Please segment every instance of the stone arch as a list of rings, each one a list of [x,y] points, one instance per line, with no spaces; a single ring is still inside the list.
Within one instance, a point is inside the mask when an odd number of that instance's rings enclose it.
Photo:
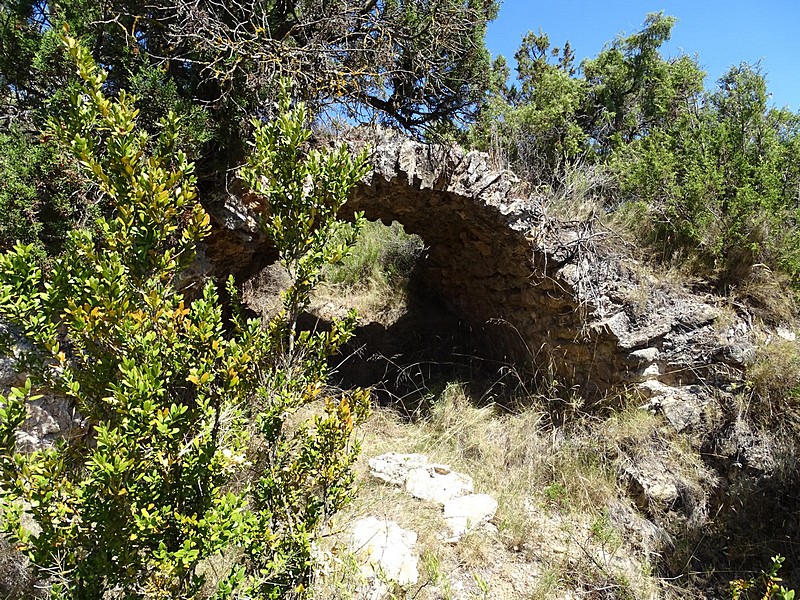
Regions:
[[[682,288],[669,289],[637,274],[631,258],[603,256],[590,241],[597,235],[586,222],[567,223],[548,218],[541,200],[517,197],[518,179],[509,171],[492,169],[485,154],[453,147],[424,144],[384,130],[374,139],[348,142],[355,151],[369,142],[373,168],[345,207],[345,218],[360,210],[370,220],[401,223],[407,231],[421,236],[430,249],[421,277],[483,340],[485,352],[496,360],[522,366],[527,373],[546,373],[586,397],[602,396],[622,384],[652,380],[682,385],[703,379],[707,372],[721,365],[740,371],[744,360],[730,349],[741,345],[736,333],[721,335],[713,323],[719,314],[717,299],[695,294]],[[217,271],[251,273],[274,257],[236,195],[226,195],[211,208],[217,226],[208,246],[208,255]]]
[[[464,318],[483,340],[486,353],[496,360],[522,366],[529,373],[544,372],[588,395],[606,392],[608,387],[620,381],[627,369],[619,359],[614,338],[601,328],[586,328],[586,309],[571,282],[558,272],[568,260],[569,248],[562,246],[552,252],[539,247],[537,238],[548,226],[540,203],[514,197],[518,182],[512,172],[492,169],[483,153],[423,144],[399,137],[389,137],[375,145],[372,158],[373,170],[346,205],[347,216],[359,210],[370,220],[397,221],[409,232],[418,234],[431,249],[421,276],[453,312]]]

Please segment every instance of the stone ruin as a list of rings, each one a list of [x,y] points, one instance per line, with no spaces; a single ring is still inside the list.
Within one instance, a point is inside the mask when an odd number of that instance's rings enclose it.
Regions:
[[[345,207],[347,217],[361,210],[367,219],[401,223],[407,232],[418,234],[430,249],[419,275],[425,287],[440,297],[481,338],[483,351],[490,358],[531,374],[545,373],[585,397],[602,397],[626,384],[646,382],[645,393],[666,386],[683,387],[715,379],[736,380],[754,352],[750,327],[738,317],[727,318],[717,297],[693,292],[676,284],[663,285],[631,258],[603,250],[602,238],[609,234],[590,221],[566,221],[549,216],[543,199],[518,193],[522,186],[511,171],[493,169],[485,153],[417,142],[391,132],[381,131],[369,140],[348,141],[354,150],[369,144],[373,168]],[[217,272],[234,272],[246,278],[276,258],[236,194],[226,194],[210,207],[217,226],[206,251]]]

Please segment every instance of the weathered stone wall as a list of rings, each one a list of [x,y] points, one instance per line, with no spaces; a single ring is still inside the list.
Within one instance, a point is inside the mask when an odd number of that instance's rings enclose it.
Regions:
[[[385,131],[370,139],[350,143],[355,148],[369,142],[373,169],[346,206],[346,216],[361,210],[369,220],[400,221],[406,230],[420,235],[430,249],[421,275],[426,285],[485,339],[484,351],[493,358],[547,373],[587,396],[603,394],[621,383],[655,379],[672,385],[698,382],[723,365],[739,369],[746,359],[749,331],[737,321],[726,330],[720,328],[717,298],[695,295],[675,285],[666,286],[651,278],[639,276],[632,260],[603,254],[595,240],[603,236],[588,222],[567,223],[549,218],[541,200],[516,197],[517,179],[511,172],[492,169],[483,153],[452,147],[426,145]],[[228,197],[217,212],[219,225],[209,256],[228,256],[224,270],[231,271],[231,245],[244,244],[246,255],[239,255],[239,267],[250,272],[267,250],[235,201]]]
[[[534,202],[515,199],[513,192],[518,180],[511,172],[490,170],[484,156],[477,152],[465,153],[459,149],[428,146],[400,138],[388,138],[377,145],[372,159],[374,170],[347,205],[347,211],[363,211],[368,220],[399,221],[407,231],[419,234],[430,248],[422,277],[456,314],[463,316],[476,332],[484,334],[487,352],[497,359],[540,369],[552,369],[557,377],[583,387],[604,387],[615,377],[620,365],[609,370],[607,351],[614,347],[614,340],[600,331],[593,336],[586,330],[576,291],[556,273],[559,265],[548,252],[535,252],[537,227],[543,225],[543,210]]]

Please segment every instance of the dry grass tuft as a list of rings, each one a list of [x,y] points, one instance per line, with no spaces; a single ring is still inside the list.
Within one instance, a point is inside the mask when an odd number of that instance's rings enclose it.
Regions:
[[[800,393],[800,344],[795,340],[786,339],[777,336],[762,340],[757,349],[755,360],[748,370],[748,379],[753,390],[766,404],[766,408],[771,416],[788,404],[793,404]]]
[[[347,513],[338,517],[339,528],[362,516],[384,517],[418,533],[421,581],[414,589],[397,592],[395,598],[507,598],[511,600],[535,598],[665,598],[649,564],[656,559],[633,532],[624,529],[606,507],[614,506],[627,515],[636,512],[620,483],[618,461],[622,447],[633,447],[639,440],[648,443],[658,426],[657,418],[632,408],[608,421],[588,420],[570,429],[555,428],[536,406],[511,413],[494,405],[476,406],[460,384],[450,384],[431,404],[428,416],[410,424],[388,409],[377,409],[364,428],[358,497]],[[478,530],[454,546],[440,541],[444,528],[439,507],[415,500],[401,490],[367,476],[367,458],[391,451],[427,454],[432,461],[445,463],[475,479],[475,492],[492,494],[500,504],[493,522],[498,531]],[[330,593],[321,598],[341,597]]]
[[[755,264],[749,273],[732,292],[733,297],[739,299],[751,309],[755,316],[766,322],[774,324],[790,323],[795,321],[798,315],[798,297],[789,277],[783,273],[770,270],[765,264]]]
[[[614,179],[607,169],[599,165],[576,165],[567,169],[558,185],[551,186],[547,194],[547,213],[552,217],[568,221],[590,221],[604,214],[604,198],[607,194],[608,189],[614,185]]]

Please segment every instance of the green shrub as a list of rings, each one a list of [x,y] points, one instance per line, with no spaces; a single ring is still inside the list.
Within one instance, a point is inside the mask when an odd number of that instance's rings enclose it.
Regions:
[[[797,156],[800,149],[800,114],[770,107],[765,77],[758,66],[744,64],[731,68],[713,88],[705,91],[699,59],[685,55],[664,58],[661,48],[669,39],[676,20],[661,13],[650,13],[639,31],[613,39],[598,55],[577,65],[570,46],[552,47],[547,34],[528,32],[516,54],[519,84],[507,87],[508,69],[504,60],[495,61],[493,88],[468,136],[471,142],[520,174],[537,194],[557,198],[570,195],[570,174],[596,168],[614,177],[610,185],[598,186],[597,195],[609,212],[621,212],[615,223],[632,223],[641,243],[653,256],[684,265],[722,290],[739,289],[765,272],[785,274],[797,289],[800,284],[800,230],[797,194],[800,177]]]
[[[794,157],[799,140],[797,116],[785,110],[769,109],[765,78],[757,67],[743,64],[730,70],[719,82],[719,89],[697,100],[696,108],[616,151],[611,164],[619,177],[623,200],[648,204],[651,209],[650,243],[661,246],[667,255],[680,253],[692,260],[694,268],[723,287],[733,287],[748,279],[754,268],[768,268],[785,272],[797,283],[800,262],[795,201],[798,178]]]
[[[770,600],[774,598],[780,600],[795,600],[795,591],[779,585],[783,580],[777,575],[785,560],[783,556],[777,555],[772,558],[772,565],[769,571],[762,571],[758,577],[754,577],[748,580],[738,579],[730,582],[731,600],[741,600],[758,597],[762,600]]]
[[[277,120],[269,124],[255,123],[255,142],[242,176],[258,199],[255,208],[260,212],[262,229],[272,238],[279,252],[279,260],[288,272],[293,283],[283,294],[285,313],[270,324],[282,342],[280,360],[266,370],[263,384],[258,391],[260,410],[255,419],[264,452],[261,462],[263,474],[256,480],[250,502],[257,525],[244,542],[244,570],[235,575],[234,580],[246,572],[244,589],[257,598],[279,598],[290,592],[301,594],[311,579],[311,539],[315,529],[351,499],[352,468],[359,446],[350,439],[354,424],[366,419],[370,396],[362,391],[327,399],[322,414],[293,429],[288,426],[292,415],[319,396],[327,371],[326,358],[351,337],[357,320],[354,310],[343,320],[334,319],[330,331],[317,334],[296,331],[297,316],[309,306],[311,294],[325,265],[341,261],[349,251],[364,219],[357,213],[354,227],[335,218],[353,186],[367,174],[366,150],[353,161],[344,146],[327,154],[316,151],[304,152],[304,146],[311,136],[303,103],[291,108],[285,83]]]
[[[0,250],[9,250],[17,241],[34,245],[38,254],[57,253],[70,228],[81,222],[91,222],[94,214],[94,207],[89,196],[83,188],[76,163],[51,139],[34,139],[16,127],[0,135]]]
[[[202,155],[205,145],[213,139],[216,134],[215,129],[209,121],[208,110],[180,96],[175,80],[170,78],[166,70],[161,68],[143,65],[130,79],[130,92],[137,97],[148,99],[140,108],[141,112],[136,125],[148,131],[157,131],[159,123],[171,112],[179,116],[180,135],[177,143],[179,148],[185,152],[190,160],[198,160]]]
[[[325,278],[328,282],[348,288],[358,288],[372,284],[397,291],[404,287],[417,261],[424,250],[424,244],[418,236],[406,233],[400,224],[395,222],[388,227],[379,222],[367,222],[363,227],[350,253],[340,263],[325,270]]]
[[[111,216],[98,218],[93,230],[79,229],[68,234],[66,252],[45,269],[36,262],[33,246],[20,244],[0,256],[0,316],[18,328],[32,345],[21,359],[34,380],[0,400],[0,529],[9,541],[29,556],[39,579],[58,598],[101,599],[110,594],[126,598],[279,597],[302,592],[310,578],[311,544],[317,526],[349,499],[350,467],[359,447],[351,442],[352,427],[365,416],[369,400],[362,391],[327,400],[312,420],[289,426],[299,409],[320,399],[326,373],[325,358],[350,336],[355,316],[334,323],[331,332],[314,335],[294,332],[292,316],[304,306],[322,264],[347,252],[347,242],[331,249],[322,233],[339,227],[334,215],[365,168],[363,157],[353,161],[343,150],[329,155],[303,153],[305,113],[282,102],[283,115],[272,125],[260,126],[248,175],[270,209],[264,228],[273,238],[295,280],[286,297],[287,311],[263,328],[257,320],[244,321],[235,310],[231,323],[224,322],[215,285],[207,283],[200,297],[189,303],[174,287],[180,273],[193,259],[197,242],[209,232],[209,217],[197,202],[192,162],[176,146],[179,128],[172,112],[160,123],[161,134],[153,141],[137,127],[135,99],[123,91],[112,101],[103,92],[105,77],[81,45],[67,37],[65,42],[84,84],[72,98],[68,118],[51,123],[52,134],[67,144],[111,208]],[[38,390],[61,393],[71,399],[87,425],[50,448],[24,453],[16,451],[16,431],[26,418],[26,404]],[[248,456],[249,424],[255,422],[262,455]],[[261,470],[252,486],[243,481],[251,457]],[[206,562],[221,558],[225,567],[209,582]]]

